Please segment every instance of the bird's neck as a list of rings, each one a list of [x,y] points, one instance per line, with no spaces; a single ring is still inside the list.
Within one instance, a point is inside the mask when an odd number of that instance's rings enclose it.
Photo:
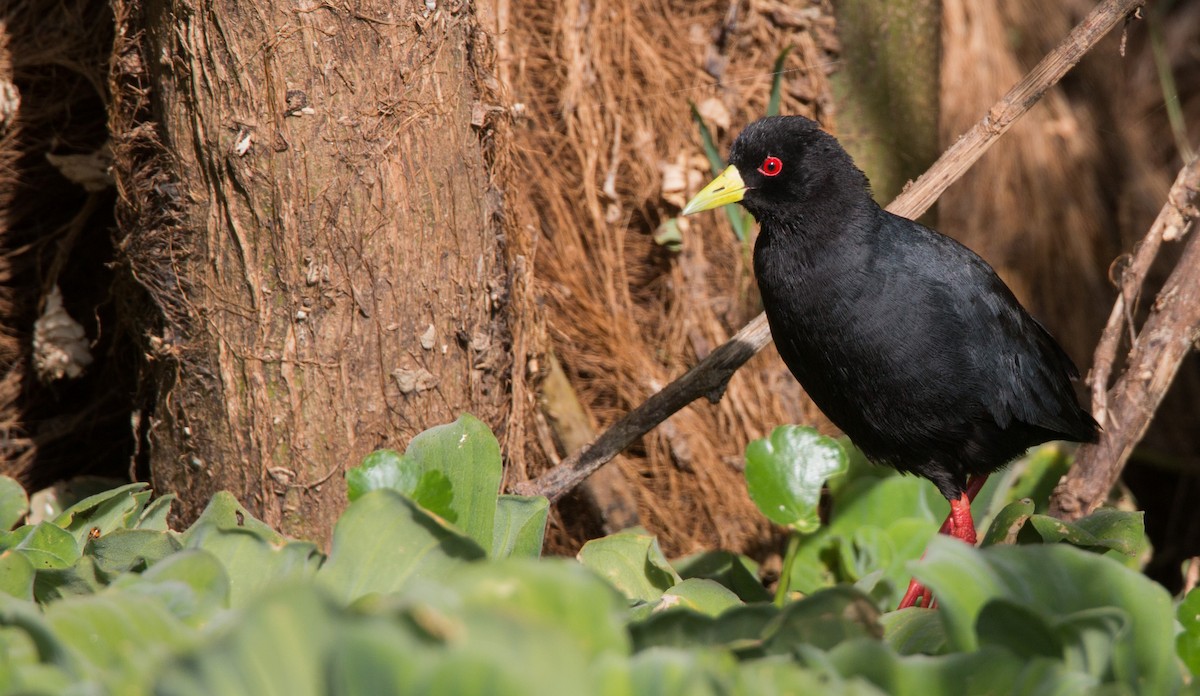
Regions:
[[[869,250],[880,233],[885,214],[865,191],[833,191],[829,195],[815,196],[788,211],[787,215],[768,215],[760,218],[760,233],[755,246],[755,269],[761,284],[798,282],[797,274],[812,278],[854,267]]]

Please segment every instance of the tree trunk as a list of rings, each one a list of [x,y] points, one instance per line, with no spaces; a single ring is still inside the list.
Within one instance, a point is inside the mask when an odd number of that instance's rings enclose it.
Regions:
[[[498,194],[488,185],[493,133],[485,119],[486,45],[470,3],[425,2],[270,3],[229,0],[117,0],[118,42],[114,64],[114,131],[118,181],[121,189],[120,234],[130,275],[147,293],[161,319],[148,340],[145,409],[136,416],[155,489],[181,495],[183,519],[193,517],[216,490],[229,490],[270,524],[294,535],[324,541],[345,501],[342,473],[375,447],[403,447],[414,433],[469,411],[496,428],[506,415],[511,359],[506,263]]]
[[[939,155],[938,126],[941,12],[941,0],[837,0],[834,4],[838,33],[842,47],[842,66],[831,78],[837,112],[838,137],[871,180],[874,197],[882,205],[894,199],[908,182],[923,173]]]

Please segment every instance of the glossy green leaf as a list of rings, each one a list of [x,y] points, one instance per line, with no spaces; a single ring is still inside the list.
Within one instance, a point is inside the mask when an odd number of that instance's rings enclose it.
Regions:
[[[925,561],[914,565],[914,574],[934,592],[944,619],[951,648],[964,651],[974,650],[982,641],[976,629],[985,606],[998,599],[1023,607],[1057,630],[1058,639],[1064,641],[1064,649],[1085,657],[1094,652],[1089,640],[1111,627],[1111,615],[1127,616],[1127,623],[1114,640],[1110,669],[1118,681],[1138,693],[1170,693],[1179,687],[1179,672],[1174,660],[1172,631],[1173,615],[1169,596],[1160,585],[1108,558],[1063,544],[988,547],[980,550],[949,538],[938,537],[931,542]],[[1081,616],[1090,617],[1079,630],[1072,631],[1067,624]],[[1094,613],[1104,608],[1120,613]]]
[[[725,671],[732,674],[734,667],[730,655],[718,653],[710,654],[666,648],[652,648],[635,655],[629,662],[630,690],[626,693],[637,694],[651,694],[667,696],[721,696],[727,692],[713,671]]]
[[[817,508],[822,488],[827,479],[844,473],[848,466],[845,452],[835,439],[820,435],[814,428],[796,426],[781,426],[774,429],[769,437],[753,441],[747,446],[745,475],[750,496],[763,514],[776,523],[791,526],[803,533],[811,533],[820,527]]]
[[[682,580],[664,557],[656,537],[641,532],[628,531],[587,542],[579,552],[578,557],[581,563],[606,579],[629,599],[653,603],[668,589]]]
[[[346,509],[335,527],[329,558],[317,573],[318,580],[338,598],[348,602],[370,593],[386,593],[399,591],[415,578],[441,582],[467,563],[481,559],[486,555],[476,543],[452,529],[397,492],[389,490],[376,490],[363,495]]]
[[[465,414],[453,423],[431,428],[415,436],[408,445],[404,458],[415,462],[421,468],[422,476],[412,497],[426,509],[455,524],[482,548],[490,549],[494,541],[494,524],[502,472],[502,464],[499,443],[486,425],[471,415]]]
[[[18,599],[33,601],[33,590],[35,571],[33,566],[26,555],[16,550],[8,550],[0,553],[0,593],[4,593]]]
[[[1033,501],[1027,498],[1012,502],[1003,508],[995,517],[990,526],[981,539],[981,546],[991,546],[997,544],[1016,544],[1017,535],[1034,512],[1035,507]]]
[[[531,497],[511,495],[501,495],[497,502],[493,541],[490,556],[494,558],[520,557],[536,558],[541,555],[549,509],[549,500],[542,496]]]
[[[0,476],[0,530],[9,530],[24,518],[29,508],[29,500],[24,488],[15,480],[6,476]]]

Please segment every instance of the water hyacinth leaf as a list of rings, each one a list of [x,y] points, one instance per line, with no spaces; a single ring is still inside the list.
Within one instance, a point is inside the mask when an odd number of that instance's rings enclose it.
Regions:
[[[168,494],[159,497],[150,502],[143,511],[137,522],[137,528],[158,531],[168,531],[169,527],[168,520],[173,502],[177,499],[174,494]]]
[[[509,495],[501,495],[497,502],[493,544],[491,548],[491,558],[519,557],[538,558],[541,554],[549,509],[549,500],[541,495],[532,497]]]
[[[654,602],[668,589],[682,580],[663,555],[656,538],[643,532],[629,531],[586,542],[577,557],[581,563],[606,579],[631,600]]]
[[[399,591],[416,578],[439,583],[457,572],[463,565],[483,558],[486,554],[478,545],[397,492],[389,490],[375,490],[362,496],[348,507],[336,524],[329,557],[317,574],[317,580],[342,601],[349,602],[371,593],[389,593]]]
[[[750,496],[766,517],[779,524],[789,526],[803,533],[815,532],[820,526],[817,509],[822,487],[827,479],[844,473],[848,465],[845,451],[834,439],[821,435],[813,428],[794,426],[781,426],[774,429],[769,437],[753,441],[747,446],[745,476]]]
[[[0,476],[0,530],[8,531],[24,518],[29,509],[29,500],[24,488],[15,480],[6,476]]]
[[[111,586],[133,595],[152,597],[161,602],[171,614],[193,628],[201,628],[220,611],[230,607],[230,579],[223,564],[213,555],[200,549],[183,549],[155,564],[141,574],[126,574],[116,579]]]

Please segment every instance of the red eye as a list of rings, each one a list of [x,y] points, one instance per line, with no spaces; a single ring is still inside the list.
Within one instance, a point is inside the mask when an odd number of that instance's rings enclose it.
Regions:
[[[768,156],[763,161],[758,170],[762,174],[769,177],[773,177],[777,175],[782,171],[783,163],[779,158],[772,156]]]

